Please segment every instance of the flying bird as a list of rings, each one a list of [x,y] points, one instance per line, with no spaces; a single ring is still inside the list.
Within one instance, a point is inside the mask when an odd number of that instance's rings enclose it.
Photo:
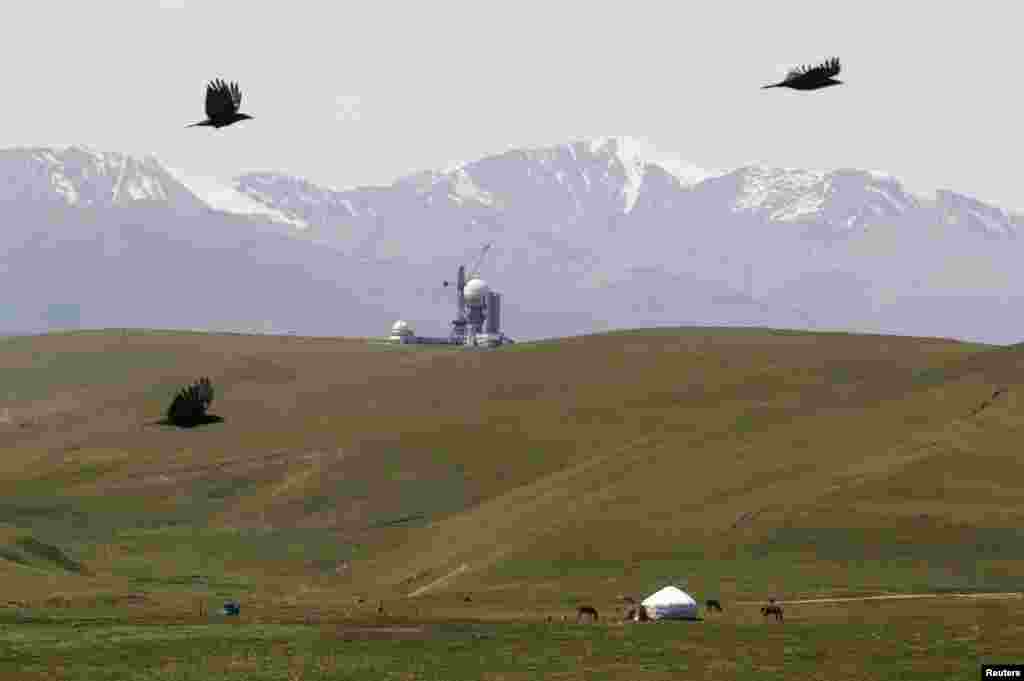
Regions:
[[[253,119],[249,115],[238,112],[242,96],[237,83],[226,84],[223,80],[218,79],[210,82],[207,87],[205,105],[207,120],[190,125],[185,127],[210,126],[218,129],[242,120]]]
[[[843,83],[833,77],[840,73],[840,63],[838,58],[833,58],[815,67],[804,66],[789,71],[784,80],[774,84],[763,86],[762,89],[778,87],[785,87],[798,90],[814,90]]]

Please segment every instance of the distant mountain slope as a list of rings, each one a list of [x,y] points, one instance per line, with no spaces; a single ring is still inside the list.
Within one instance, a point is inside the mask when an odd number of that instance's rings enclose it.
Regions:
[[[439,286],[462,263],[471,263],[483,242],[495,241],[481,272],[505,297],[504,330],[515,338],[536,338],[612,328],[687,323],[838,329],[1009,342],[1024,336],[1024,318],[1016,313],[1024,283],[1019,216],[945,189],[931,198],[911,195],[896,178],[877,172],[846,169],[825,172],[752,166],[726,171],[704,171],[629,137],[611,137],[535,149],[512,150],[438,171],[415,173],[386,186],[337,190],[273,172],[249,173],[228,184],[166,169],[158,161],[84,149],[17,149],[0,152],[0,168],[7,178],[0,191],[6,226],[0,237],[6,284],[22,298],[0,304],[0,333],[57,328],[62,324],[144,326],[155,318],[141,303],[150,284],[144,282],[113,306],[109,295],[56,278],[43,262],[71,264],[83,272],[155,272],[172,265],[153,237],[159,232],[180,243],[173,262],[178,271],[199,266],[223,275],[207,286],[207,300],[181,309],[172,323],[204,328],[218,318],[222,328],[260,328],[364,336],[387,333],[388,321],[402,316],[424,335],[445,335],[452,312],[451,290]],[[293,277],[279,280],[240,249],[229,257],[223,251],[245,241],[237,230],[248,230],[263,257],[293,263]],[[118,226],[138,220],[131,211],[146,211],[147,242],[131,249],[133,263],[111,261],[141,234]],[[278,292],[238,299],[249,286]],[[319,300],[319,305],[295,306],[300,299]]]
[[[1008,343],[1024,333],[1013,312],[1024,277],[1016,264],[1023,253],[1018,237],[1021,217],[944,189],[931,199],[910,194],[898,179],[880,172],[846,169],[824,172],[751,166],[729,171],[706,172],[660,154],[632,138],[604,138],[547,148],[509,151],[438,172],[426,172],[402,178],[390,186],[335,191],[277,174],[244,175],[236,180],[239,191],[312,225],[308,236],[342,251],[364,257],[395,257],[410,262],[454,262],[453,254],[471,254],[475,243],[496,239],[488,270],[503,282],[516,320],[527,336],[534,336],[528,317],[545,313],[553,297],[541,291],[551,287],[568,319],[584,308],[605,321],[576,330],[680,321],[758,323],[785,326],[947,336]],[[625,285],[639,269],[646,273],[647,285]],[[531,285],[541,279],[551,281],[545,288]]]

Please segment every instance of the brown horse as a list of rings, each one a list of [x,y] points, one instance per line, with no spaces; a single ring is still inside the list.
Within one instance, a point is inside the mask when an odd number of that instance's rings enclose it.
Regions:
[[[777,605],[772,604],[761,608],[762,614],[767,617],[768,616],[774,615],[779,622],[783,622],[783,609]]]
[[[628,609],[625,615],[624,621],[638,621],[643,622],[650,621],[650,618],[646,606],[640,605]]]
[[[597,610],[591,606],[579,606],[577,609],[577,622],[581,622],[584,616],[588,616],[592,618],[593,621],[598,621],[599,617]]]

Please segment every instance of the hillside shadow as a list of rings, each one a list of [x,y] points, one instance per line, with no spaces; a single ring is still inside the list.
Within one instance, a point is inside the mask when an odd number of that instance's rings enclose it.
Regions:
[[[165,417],[153,423],[152,425],[171,426],[183,429],[190,429],[206,425],[225,422],[225,418],[211,414],[205,414],[200,416],[186,420],[173,421]]]
[[[54,545],[43,542],[31,536],[18,538],[11,546],[0,546],[0,558],[28,567],[39,566],[36,561],[50,564],[72,573],[89,576],[91,572],[80,562],[73,559],[60,548]]]

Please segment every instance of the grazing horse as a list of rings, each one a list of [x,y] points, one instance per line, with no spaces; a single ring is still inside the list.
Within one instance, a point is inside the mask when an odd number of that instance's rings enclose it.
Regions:
[[[724,612],[718,599],[708,599],[705,604],[706,608],[709,612],[716,610],[719,612]]]
[[[650,620],[646,607],[641,605],[635,607],[631,607],[626,613],[624,621],[638,621],[645,622]]]
[[[579,606],[577,609],[577,622],[581,622],[584,616],[590,616],[594,621],[598,621],[599,618],[597,610],[591,606]]]
[[[783,611],[781,606],[776,605],[772,604],[761,608],[762,615],[766,616],[774,615],[779,622],[783,622]]]

